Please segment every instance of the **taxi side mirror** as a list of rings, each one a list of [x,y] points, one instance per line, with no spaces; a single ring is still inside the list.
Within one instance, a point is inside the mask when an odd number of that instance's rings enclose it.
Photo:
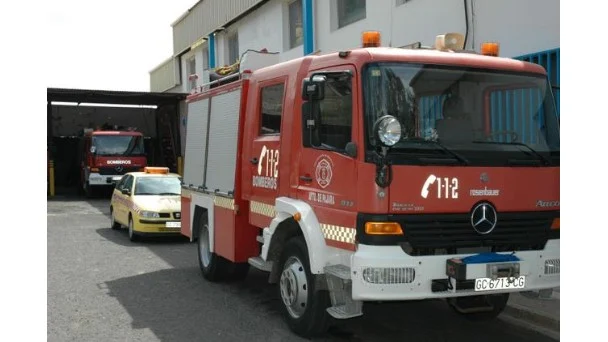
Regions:
[[[121,188],[121,193],[125,195],[130,195],[130,190],[127,188],[123,188],[122,190]]]

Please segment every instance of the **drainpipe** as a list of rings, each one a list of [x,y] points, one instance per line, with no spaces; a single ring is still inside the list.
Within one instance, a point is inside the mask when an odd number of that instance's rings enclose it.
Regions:
[[[313,10],[313,0],[302,0],[303,14],[302,12],[303,20],[303,35],[304,45],[303,43],[304,55],[311,54],[314,50],[314,33]]]
[[[215,68],[215,33],[211,33],[208,37],[208,48],[209,66],[210,70]]]
[[[464,6],[465,21],[466,29],[465,34],[463,47],[465,51],[466,49],[466,45],[469,33],[469,24],[468,11],[467,0],[463,0]]]

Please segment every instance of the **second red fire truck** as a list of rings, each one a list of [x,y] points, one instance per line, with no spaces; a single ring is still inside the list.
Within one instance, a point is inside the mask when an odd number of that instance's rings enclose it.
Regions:
[[[324,331],[332,320],[361,316],[365,301],[395,301],[444,298],[456,312],[474,320],[494,318],[504,310],[510,293],[526,291],[549,291],[560,284],[560,213],[559,124],[551,88],[544,69],[538,65],[498,56],[498,44],[482,44],[481,53],[462,51],[462,35],[453,34],[439,36],[433,48],[402,49],[381,47],[378,32],[363,33],[364,47],[322,55],[311,55],[278,64],[274,55],[267,55],[266,67],[249,68],[243,63],[239,72],[224,79],[219,87],[204,86],[188,98],[188,119],[182,203],[182,233],[197,242],[199,263],[203,276],[210,281],[245,277],[250,266],[269,272],[269,282],[277,284],[277,292],[287,324],[297,335],[310,336]]]
[[[142,171],[147,164],[147,158],[144,149],[144,137],[142,133],[132,129],[125,129],[111,128],[109,129],[85,129],[81,138],[79,151],[81,163],[80,167],[81,171],[81,189],[87,196],[91,196],[97,189],[106,188],[111,188],[125,173],[136,171]]]

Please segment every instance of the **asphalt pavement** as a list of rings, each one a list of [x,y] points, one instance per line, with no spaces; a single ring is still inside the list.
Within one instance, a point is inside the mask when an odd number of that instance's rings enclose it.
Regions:
[[[150,239],[136,243],[129,242],[126,230],[116,231],[109,228],[109,204],[107,199],[91,200],[57,198],[47,202],[47,336],[49,341],[283,341],[305,341],[291,333],[280,316],[279,303],[276,286],[268,285],[266,273],[252,269],[245,281],[218,284],[205,281],[198,270],[195,245],[182,238],[168,239]],[[364,305],[364,316],[350,320],[337,322],[327,334],[316,341],[481,341],[554,341],[554,337],[534,325],[522,324],[508,315],[492,322],[478,323],[466,321],[451,311],[443,300],[377,304],[371,303]]]

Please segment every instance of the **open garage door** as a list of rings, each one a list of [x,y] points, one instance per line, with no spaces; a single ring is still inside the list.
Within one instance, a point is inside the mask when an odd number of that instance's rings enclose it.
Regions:
[[[47,195],[71,195],[78,194],[82,188],[81,170],[83,135],[84,129],[115,128],[128,128],[144,133],[144,143],[148,165],[169,167],[172,172],[180,172],[182,151],[183,119],[185,115],[185,99],[188,94],[95,90],[47,88],[47,152],[49,162]]]

